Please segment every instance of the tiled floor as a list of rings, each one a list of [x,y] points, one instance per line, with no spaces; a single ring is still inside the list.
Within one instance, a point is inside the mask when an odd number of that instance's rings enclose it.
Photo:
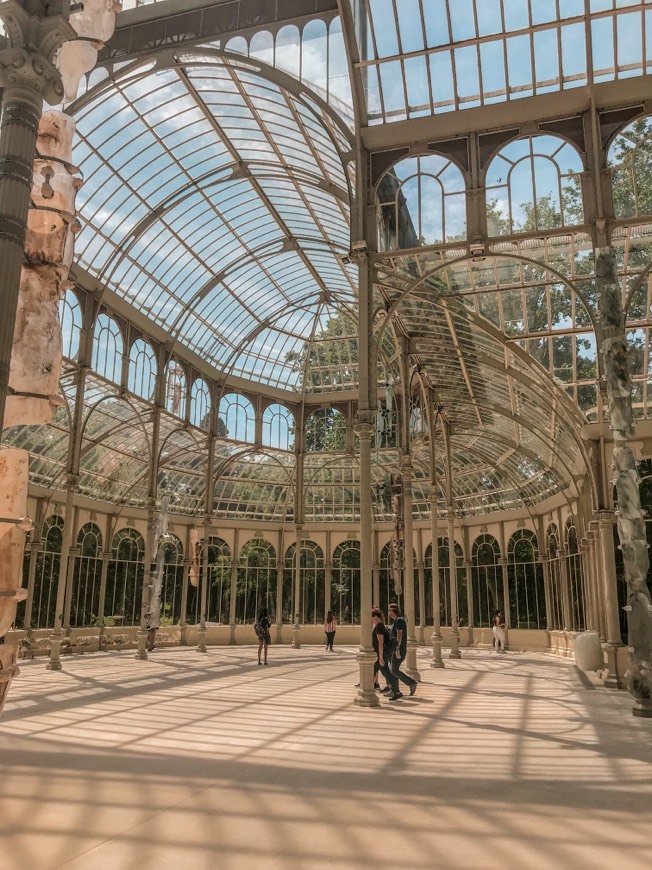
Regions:
[[[441,672],[428,667],[427,650],[419,650],[423,681],[415,697],[367,711],[351,704],[356,673],[355,649],[272,648],[270,667],[256,667],[254,648],[211,648],[205,656],[189,649],[155,651],[146,663],[125,652],[65,659],[63,673],[45,672],[43,660],[23,664],[21,675],[14,681],[0,726],[2,750],[0,832],[1,870],[156,868],[160,870],[219,870],[396,867],[402,870],[441,868],[649,869],[652,865],[652,721],[633,719],[628,695],[587,685],[571,663],[539,655],[468,652]]]

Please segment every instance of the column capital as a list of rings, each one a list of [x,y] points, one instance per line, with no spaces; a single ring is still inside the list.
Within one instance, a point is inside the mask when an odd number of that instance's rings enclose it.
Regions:
[[[354,431],[356,435],[361,441],[366,440],[371,441],[376,428],[369,421],[362,419],[358,419],[354,425]]]
[[[63,43],[77,37],[76,32],[64,13],[50,15],[48,2],[30,3],[30,12],[15,0],[6,0],[0,4],[0,18],[3,22],[6,35],[0,50],[0,87],[7,88],[19,87],[33,94],[38,94],[42,100],[54,105],[62,100],[64,92],[61,76],[54,64],[55,56]]]
[[[597,515],[597,522],[600,527],[611,526],[615,525],[616,519],[616,515],[615,511],[609,510],[600,510]]]

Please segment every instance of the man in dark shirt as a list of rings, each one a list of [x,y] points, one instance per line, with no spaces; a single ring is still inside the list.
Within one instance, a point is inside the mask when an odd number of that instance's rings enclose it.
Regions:
[[[386,642],[387,630],[384,624],[384,614],[379,608],[372,608],[372,638],[373,646],[378,658],[378,668],[385,678],[390,688],[389,701],[395,701],[402,697],[402,693],[398,689],[398,682],[396,676],[391,672],[390,663],[387,659],[387,646]]]
[[[400,668],[406,656],[407,648],[407,623],[405,617],[401,615],[399,605],[394,603],[389,605],[388,612],[390,619],[392,620],[390,632],[395,644],[395,651],[392,657],[390,669],[397,682],[400,680],[409,687],[410,695],[414,695],[418,685],[417,681],[409,677],[401,672]]]

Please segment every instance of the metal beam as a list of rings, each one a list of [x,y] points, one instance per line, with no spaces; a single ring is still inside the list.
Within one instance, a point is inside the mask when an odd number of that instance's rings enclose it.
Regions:
[[[300,25],[315,17],[328,21],[338,14],[337,0],[209,0],[164,0],[119,13],[116,30],[109,44],[100,54],[98,64],[102,64],[118,58],[122,61],[167,46],[181,47],[210,41],[220,37],[227,39],[234,35],[244,35],[248,32],[268,28],[274,32],[289,23]]]
[[[532,132],[532,126],[549,121],[565,119],[590,111],[592,99],[598,111],[634,106],[641,106],[641,112],[652,110],[652,95],[649,76],[639,76],[506,102],[438,114],[433,116],[368,127],[361,130],[364,147],[371,153],[409,145],[414,151],[423,150],[430,143],[452,139],[472,133],[495,132],[499,130],[528,128],[528,132]]]

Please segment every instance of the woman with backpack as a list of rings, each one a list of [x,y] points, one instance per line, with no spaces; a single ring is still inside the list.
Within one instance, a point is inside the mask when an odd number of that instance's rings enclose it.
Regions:
[[[336,631],[337,621],[332,610],[328,610],[324,624],[324,630],[326,637],[326,651],[333,651],[333,643]]]
[[[271,626],[268,609],[266,607],[262,607],[259,612],[257,620],[254,626],[254,630],[259,641],[258,652],[258,665],[268,665],[268,647],[271,642],[270,630]],[[264,650],[264,662],[261,662],[261,654]]]

